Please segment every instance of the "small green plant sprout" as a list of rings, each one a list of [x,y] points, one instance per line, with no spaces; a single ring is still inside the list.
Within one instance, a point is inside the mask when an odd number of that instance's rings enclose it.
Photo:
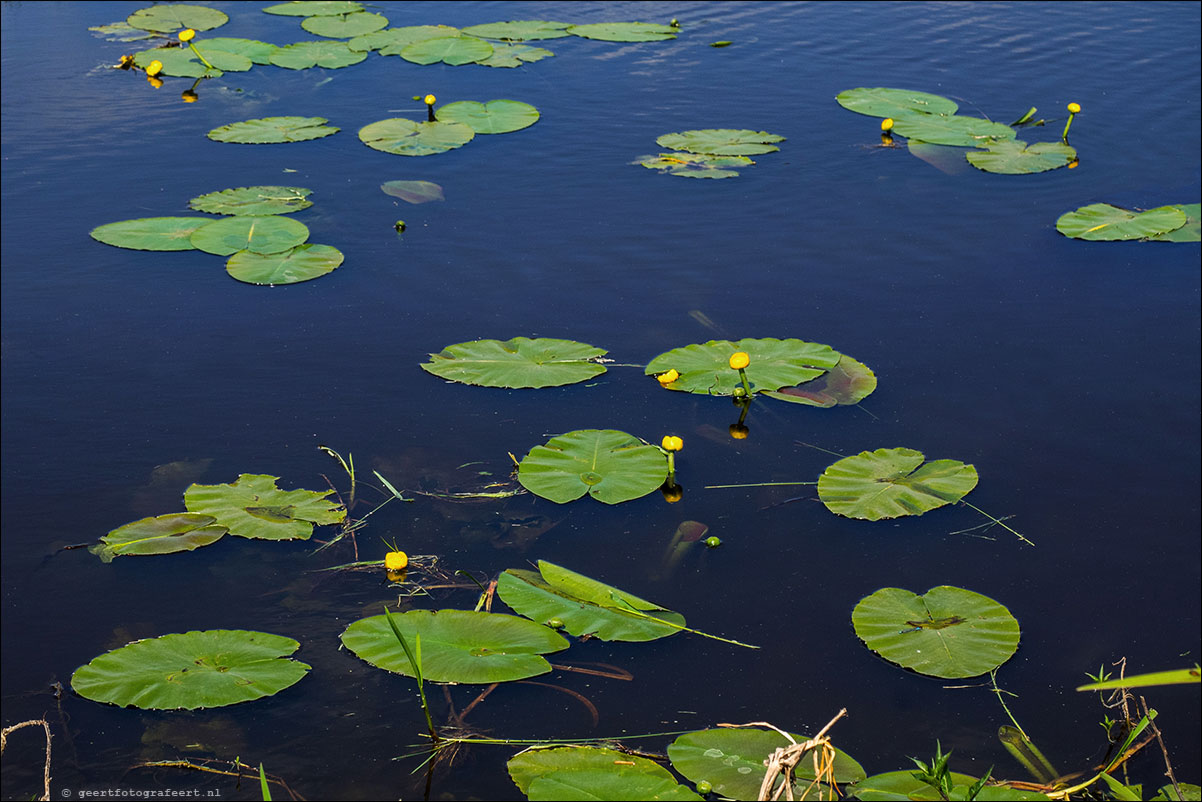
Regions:
[[[262,799],[266,802],[270,802],[272,798],[270,791],[268,782],[262,763],[259,763],[259,774],[261,793]]]
[[[386,605],[384,611],[387,622],[393,633],[399,642],[412,668],[418,687],[420,700],[425,716],[432,745],[437,746],[439,740],[430,715],[429,708],[424,690],[424,679],[421,663],[421,647],[420,634],[415,635],[415,646],[412,650],[401,632]]]
[[[667,457],[668,471],[666,485],[671,486],[675,485],[675,453],[683,449],[683,440],[678,436],[667,435],[662,439],[661,448]]]
[[[1062,141],[1067,144],[1068,140],[1068,132],[1071,125],[1076,114],[1082,111],[1081,107],[1077,102],[1072,102],[1067,105],[1067,109],[1070,113],[1062,134]]]
[[[210,70],[215,70],[213,66],[200,52],[196,47],[193,41],[196,33],[194,29],[187,28],[179,32],[178,37],[180,42],[186,44],[202,63]]]
[[[434,110],[434,105],[436,102],[436,97],[432,94],[426,94],[422,100],[426,104],[429,122],[437,122]]]
[[[397,220],[394,224],[394,228],[397,233],[402,233],[406,230],[407,226],[406,222],[403,220]]]
[[[1031,122],[1037,111],[1036,107],[1032,106],[1024,115],[1010,124],[1012,127],[1031,124],[1032,125],[1039,125],[1043,123],[1042,119],[1038,122],[1034,123]]]
[[[716,548],[721,545],[722,541],[716,536],[712,536],[705,539],[705,545],[709,548]]]

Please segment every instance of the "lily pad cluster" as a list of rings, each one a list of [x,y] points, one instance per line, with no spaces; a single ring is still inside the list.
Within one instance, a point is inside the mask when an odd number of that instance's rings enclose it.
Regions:
[[[539,120],[540,114],[534,106],[516,100],[498,99],[483,103],[475,101],[459,101],[446,104],[436,109],[433,121],[416,121],[406,118],[391,118],[372,123],[359,130],[360,141],[373,149],[404,156],[423,156],[441,153],[463,146],[474,139],[477,134],[504,134],[528,128]]]
[[[642,157],[637,163],[647,168],[685,177],[721,179],[738,176],[737,169],[755,164],[748,156],[780,151],[775,143],[784,141],[786,137],[766,132],[747,129],[699,129],[661,135],[656,141],[659,146],[672,149],[677,152]]]
[[[313,205],[306,198],[312,192],[304,187],[256,186],[227,189],[193,198],[189,206],[199,211],[228,215],[220,219],[181,216],[134,219],[101,225],[89,232],[92,238],[112,246],[137,250],[166,251],[199,250],[228,258],[226,268],[229,275],[240,282],[268,286],[299,283],[329,274],[343,262],[343,253],[331,246],[306,243],[310,232],[305,225],[283,215]]]
[[[1202,204],[1178,204],[1142,211],[1124,209],[1103,203],[1094,203],[1064,214],[1057,220],[1056,229],[1067,237],[1092,241],[1194,242],[1202,241]]]
[[[966,153],[967,162],[984,171],[1003,174],[1025,174],[1043,172],[1068,166],[1076,160],[1078,152],[1064,141],[1029,143],[1017,139],[1015,127],[980,118],[958,114],[958,104],[948,98],[914,90],[860,87],[839,93],[835,98],[842,107],[860,114],[893,120],[891,133],[902,136],[912,143],[972,148],[976,149]],[[1021,124],[1035,124],[1027,122],[1031,110]]]

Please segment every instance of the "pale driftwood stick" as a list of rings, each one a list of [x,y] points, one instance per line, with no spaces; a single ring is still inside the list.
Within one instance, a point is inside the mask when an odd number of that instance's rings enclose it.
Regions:
[[[52,737],[48,722],[44,718],[22,722],[0,730],[0,755],[7,744],[7,738],[10,733],[27,726],[41,725],[44,729],[46,742],[45,753],[44,778],[44,791],[40,799],[44,802],[50,801],[51,763],[51,743]]]

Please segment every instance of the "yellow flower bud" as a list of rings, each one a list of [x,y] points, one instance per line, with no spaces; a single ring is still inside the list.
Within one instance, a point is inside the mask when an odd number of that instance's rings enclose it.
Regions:
[[[436,97],[432,94],[427,94],[424,98],[424,103],[429,106],[435,105],[436,101]]]
[[[884,132],[888,132],[892,130],[894,126],[894,120],[891,118],[885,118],[881,123],[881,130]]]
[[[662,441],[662,447],[665,451],[674,452],[682,450],[683,446],[683,442],[681,438],[676,436],[665,436]]]
[[[186,90],[180,94],[182,99],[185,103],[192,103],[196,102],[199,98],[197,93],[191,90]]]
[[[191,41],[195,36],[195,30],[188,28],[179,32],[178,37],[179,41],[186,43]]]
[[[736,352],[729,358],[729,364],[732,369],[739,370],[746,368],[750,363],[750,359],[748,354],[744,352]]]
[[[670,369],[670,370],[657,376],[657,379],[664,387],[676,381],[680,376],[678,372],[674,369]]]
[[[146,68],[146,74],[150,77],[157,76],[163,70],[163,65],[161,61],[157,60],[153,60]]]
[[[400,571],[405,569],[409,562],[408,557],[403,551],[393,551],[387,553],[385,559],[385,568],[389,571]]]
[[[1067,109],[1072,114],[1078,113],[1081,111],[1081,107],[1077,102],[1073,102],[1068,104]]]

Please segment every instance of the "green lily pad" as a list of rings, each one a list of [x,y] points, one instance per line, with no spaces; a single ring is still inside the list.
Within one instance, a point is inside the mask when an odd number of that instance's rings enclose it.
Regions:
[[[427,25],[425,26],[407,26],[399,28],[391,28],[355,37],[348,42],[348,48],[358,51],[378,51],[382,55],[400,55],[404,48],[412,44],[429,39],[459,36],[459,28],[442,25]]]
[[[1184,213],[1187,219],[1186,224],[1182,227],[1166,233],[1147,238],[1152,241],[1195,242],[1202,241],[1202,204],[1196,204],[1176,205],[1172,207],[1178,209]]]
[[[215,78],[224,74],[217,64],[210,62],[214,68],[205,66],[189,48],[151,48],[134,54],[134,64],[145,70],[153,61],[158,60],[163,65],[161,74],[171,77],[181,77],[196,78],[206,77]],[[233,63],[236,71],[244,71],[253,66],[249,60],[230,53],[224,53],[227,63]],[[222,61],[221,57],[217,55],[218,61]]]
[[[393,118],[375,122],[360,129],[358,136],[367,146],[377,150],[404,156],[422,156],[442,153],[462,146],[475,137],[475,132],[470,126],[453,122],[417,122],[403,118]]]
[[[587,380],[605,372],[606,368],[597,362],[608,351],[583,343],[563,339],[518,337],[507,341],[480,340],[450,345],[437,354],[431,354],[431,362],[420,365],[424,370],[447,380],[480,386],[518,388],[536,388],[567,385]]]
[[[263,13],[288,16],[333,16],[349,14],[363,11],[363,7],[360,3],[343,0],[293,0],[293,2],[287,2],[274,5],[262,9]]]
[[[667,385],[668,389],[707,395],[733,395],[736,387],[743,387],[738,371],[730,368],[729,359],[735,352],[746,352],[751,360],[745,371],[753,392],[776,390],[801,384],[817,377],[838,364],[841,355],[826,345],[793,339],[782,340],[771,338],[758,339],[746,338],[736,342],[723,340],[691,345],[671,350],[654,358],[645,368],[645,375],[659,375],[675,369],[680,377]]]
[[[638,42],[659,41],[676,38],[679,29],[671,26],[639,22],[616,22],[614,23],[599,23],[568,26],[565,30],[572,35],[590,39],[614,42]]]
[[[224,706],[271,696],[293,685],[305,676],[311,666],[287,657],[299,648],[299,643],[292,639],[268,633],[238,630],[211,630],[172,634],[137,641],[99,656],[75,670],[71,680],[71,687],[83,697],[94,701],[144,709],[198,709]]]
[[[698,178],[720,179],[738,176],[737,168],[753,165],[754,161],[744,156],[719,156],[704,154],[678,152],[676,153],[663,153],[656,156],[644,156],[637,163],[649,169],[654,169],[671,175]]]
[[[667,459],[658,447],[646,444],[629,434],[614,430],[576,430],[553,438],[544,445],[533,448],[520,462],[518,474],[519,482],[531,493],[558,503],[566,503],[588,494],[606,504],[615,504],[647,495],[660,487],[667,478]]]
[[[217,541],[229,531],[226,527],[214,524],[216,519],[209,515],[186,513],[178,513],[145,518],[117,528],[101,538],[101,543],[88,549],[106,563],[119,556],[164,554],[193,550]]]
[[[649,759],[605,748],[585,746],[532,747],[510,759],[507,765],[511,777],[520,790],[531,800],[545,800],[552,802],[563,800],[699,800],[703,798],[684,786],[680,785],[668,770]]]
[[[205,252],[223,256],[230,256],[240,251],[247,250],[260,254],[279,254],[305,242],[310,232],[304,224],[286,217],[272,215],[268,216],[239,216],[223,218],[209,223],[193,232],[191,239],[193,246]]]
[[[339,250],[331,246],[315,244],[302,244],[280,253],[261,254],[246,250],[239,251],[230,256],[226,266],[229,275],[239,281],[252,284],[271,286],[299,283],[321,277],[331,272],[342,264],[344,256]]]
[[[827,408],[837,405],[851,405],[859,403],[876,389],[877,381],[875,374],[865,365],[843,353],[837,365],[820,376],[797,386],[784,388],[778,391],[762,391],[764,396],[783,401]]]
[[[321,138],[339,132],[339,128],[327,125],[328,119],[318,117],[279,116],[242,121],[218,127],[208,132],[207,137],[216,141],[246,144],[264,144],[298,142]]]
[[[921,596],[901,588],[883,588],[860,601],[853,610],[852,621],[856,634],[870,649],[889,661],[922,674],[944,678],[974,677],[992,671],[1007,661],[1017,651],[1020,635],[1019,624],[1005,607],[986,596],[958,587],[938,586]]]
[[[97,36],[108,41],[126,42],[135,41],[140,41],[155,38],[156,34],[143,29],[134,28],[124,21],[97,26],[91,26],[87,29]]]
[[[562,622],[564,630],[575,636],[589,635],[607,641],[645,642],[676,634],[686,623],[682,615],[598,581],[540,559],[537,572],[520,569],[510,569],[502,573],[498,581],[497,591],[503,601],[520,614],[534,621],[543,623],[556,619]],[[631,612],[631,608],[654,618],[659,621]]]
[[[555,55],[554,53],[544,48],[520,44],[513,44],[493,43],[493,54],[486,59],[476,62],[483,66],[498,68],[515,68],[527,63],[532,63]]]
[[[1065,142],[1043,142],[1030,145],[1020,140],[1010,139],[993,142],[985,149],[969,151],[966,155],[967,161],[977,168],[987,172],[1003,174],[1025,174],[1043,172],[1065,167],[1077,157],[1077,151]]]
[[[129,16],[126,21],[131,27],[135,28],[163,33],[172,33],[187,28],[202,31],[214,29],[228,22],[228,16],[222,12],[208,7],[178,4],[163,4],[140,9]]]
[[[1009,126],[984,119],[966,116],[913,115],[897,118],[893,128],[894,134],[932,144],[971,147],[984,147],[997,140],[1014,139],[1017,134]]]
[[[955,102],[945,97],[917,91],[887,88],[862,88],[843,91],[836,96],[836,101],[846,109],[869,116],[884,118],[901,118],[918,114],[927,114],[944,116],[953,115],[959,108]]]
[[[233,536],[274,540],[309,539],[315,526],[341,523],[346,517],[346,509],[327,498],[333,491],[318,492],[300,489],[285,491],[276,487],[277,476],[243,474],[232,484],[207,485],[191,484],[184,493],[185,506],[189,512],[214,516],[218,525],[226,526]]]
[[[571,35],[566,29],[570,25],[567,23],[539,20],[523,20],[473,25],[462,29],[465,34],[482,38],[511,42],[542,40],[567,37]]]
[[[311,206],[312,202],[307,199],[313,190],[297,187],[273,186],[253,186],[227,189],[198,196],[189,201],[189,208],[202,212],[217,214],[243,216],[257,216],[283,214],[301,210]]]
[[[337,69],[357,64],[366,59],[367,53],[350,49],[347,42],[337,41],[303,41],[278,48],[269,58],[273,65],[288,69],[301,70],[318,66],[328,69]]]
[[[1202,800],[1202,786],[1181,782],[1175,787],[1171,784],[1167,784],[1159,788],[1155,796],[1151,797],[1152,802],[1157,802],[1175,800]],[[1177,790],[1178,786],[1180,789],[1180,795]]]
[[[883,448],[842,459],[828,467],[818,479],[818,496],[830,511],[847,517],[872,521],[911,515],[921,515],[929,511],[958,501],[976,486],[979,477],[974,466],[950,459],[933,460],[923,465],[924,455],[916,450],[905,448]]]
[[[210,51],[222,51],[241,56],[258,65],[265,65],[270,64],[270,57],[278,49],[276,45],[256,40],[230,37],[214,37],[205,39],[197,44],[198,49],[208,57]]]
[[[401,199],[411,204],[419,204],[434,201],[441,201],[445,200],[443,189],[439,184],[420,180],[396,180],[386,182],[380,186],[384,193]]]
[[[437,682],[483,684],[517,680],[550,672],[550,664],[541,655],[568,648],[568,641],[551,629],[516,616],[459,610],[412,610],[392,617],[411,648],[415,649],[419,635],[421,672],[425,680]],[[379,668],[412,677],[416,674],[385,615],[377,615],[354,622],[341,634],[341,642],[360,658]]]
[[[945,798],[938,788],[914,777],[914,771],[894,771],[871,776],[847,788],[848,795],[858,800],[870,801],[898,800],[903,802],[908,800],[937,802]],[[978,794],[976,800],[996,802],[1008,801],[1021,802],[1025,800],[1048,800],[1047,795],[1033,791],[1021,791],[1002,786],[985,785]],[[950,772],[953,786],[949,798],[954,799],[966,799],[968,791],[979,779],[957,772]]]
[[[1093,241],[1115,241],[1153,238],[1182,228],[1187,222],[1187,215],[1180,207],[1166,206],[1142,212],[1130,211],[1102,203],[1094,203],[1065,214],[1057,220],[1056,227],[1059,232],[1068,237]]]
[[[99,226],[90,232],[90,236],[100,242],[117,247],[151,251],[176,251],[191,250],[195,248],[190,239],[194,231],[214,221],[208,218],[194,217],[158,217],[121,221]]]
[[[666,750],[674,769],[694,783],[706,781],[712,785],[713,793],[728,799],[757,799],[766,768],[764,762],[776,749],[790,746],[790,741],[774,730],[741,727],[710,729],[686,733],[678,737]],[[840,784],[862,780],[867,776],[860,764],[841,750],[835,749],[834,778]],[[812,761],[807,758],[796,765],[794,790],[799,799],[811,780],[816,779]],[[809,737],[793,734],[796,743],[804,743]],[[780,780],[774,786],[773,793],[779,788]]]
[[[344,39],[368,34],[387,27],[389,23],[388,19],[381,14],[358,11],[346,15],[308,16],[301,23],[302,28],[312,34],[329,38]]]
[[[747,129],[698,129],[662,135],[655,140],[659,146],[687,152],[721,156],[754,155],[780,151],[774,143],[784,141],[785,137],[766,132]]]
[[[476,101],[461,101],[450,103],[436,109],[436,117],[441,122],[461,123],[468,126],[477,134],[502,134],[527,128],[539,120],[540,114],[534,106],[518,101],[501,99],[481,103]]]
[[[493,52],[493,47],[488,41],[468,36],[452,36],[448,37],[421,40],[405,47],[400,54],[402,58],[413,63],[427,65],[441,62],[454,66],[476,62],[489,58]]]

